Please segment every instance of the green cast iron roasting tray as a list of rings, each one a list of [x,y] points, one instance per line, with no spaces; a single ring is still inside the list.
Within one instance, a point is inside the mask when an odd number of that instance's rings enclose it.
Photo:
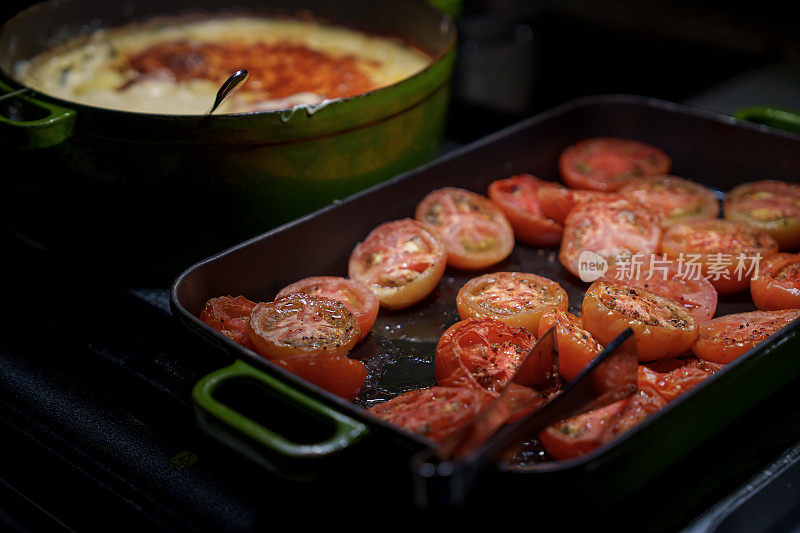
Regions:
[[[348,255],[370,230],[383,222],[412,216],[417,203],[430,191],[451,185],[484,194],[491,181],[527,171],[543,179],[558,180],[558,155],[572,143],[591,136],[616,136],[638,139],[663,149],[674,161],[673,173],[724,192],[743,182],[768,178],[796,181],[800,167],[800,137],[729,117],[644,97],[611,95],[580,99],[534,117],[470,145],[439,160],[259,236],[190,267],[174,281],[171,294],[172,311],[186,325],[220,348],[220,362],[230,365],[202,379],[194,389],[197,419],[205,430],[264,465],[290,473],[324,471],[339,462],[354,470],[379,456],[384,469],[396,468],[396,476],[411,489],[408,459],[431,443],[375,418],[363,408],[410,390],[434,385],[433,353],[440,334],[458,319],[455,300],[458,289],[470,279],[489,271],[526,271],[556,280],[569,294],[571,311],[579,310],[587,285],[567,272],[558,261],[556,249],[538,248],[518,243],[508,259],[486,271],[447,270],[434,293],[411,309],[381,312],[369,336],[349,354],[365,363],[369,373],[362,391],[352,404],[292,375],[206,326],[197,318],[208,298],[224,295],[243,295],[255,301],[269,301],[286,284],[314,275],[346,275]],[[509,496],[552,501],[560,486],[578,499],[608,500],[623,498],[800,373],[800,325],[796,321],[616,440],[578,459],[521,466],[500,464],[475,492],[501,490]],[[276,431],[252,401],[233,405],[245,380],[257,380],[264,394],[282,398],[292,419]],[[716,316],[756,309],[748,292],[720,297]],[[294,441],[286,435],[300,427],[326,428],[315,441],[309,434]]]

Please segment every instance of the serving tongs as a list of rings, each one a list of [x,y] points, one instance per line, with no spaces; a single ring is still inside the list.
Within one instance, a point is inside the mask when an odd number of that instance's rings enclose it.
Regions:
[[[628,328],[610,343],[563,391],[536,410],[516,421],[503,425],[513,410],[513,401],[509,393],[510,380],[499,396],[480,412],[467,427],[438,446],[422,451],[412,458],[411,466],[414,473],[416,505],[425,508],[447,507],[463,504],[473,484],[496,464],[508,460],[522,442],[537,435],[551,424],[610,404],[630,396],[637,391],[638,359],[632,330]],[[552,327],[537,342],[519,366],[517,372],[526,372],[538,367],[544,379],[549,379],[558,366],[557,345]]]

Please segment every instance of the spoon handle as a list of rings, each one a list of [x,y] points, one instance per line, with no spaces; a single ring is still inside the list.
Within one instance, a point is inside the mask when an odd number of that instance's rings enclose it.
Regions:
[[[247,80],[249,73],[246,69],[240,69],[233,73],[222,85],[218,91],[214,102],[208,114],[212,114],[221,104],[227,97],[231,95]]]

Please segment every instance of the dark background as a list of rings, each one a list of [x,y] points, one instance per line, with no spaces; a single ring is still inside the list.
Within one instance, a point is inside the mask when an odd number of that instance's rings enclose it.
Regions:
[[[413,530],[427,529],[419,517],[381,517],[377,523],[359,503],[382,487],[343,488],[347,483],[322,486],[289,483],[262,471],[201,433],[193,422],[189,390],[197,378],[220,364],[206,345],[178,327],[169,312],[164,287],[98,287],[76,273],[64,278],[62,268],[3,241],[4,251],[14,259],[0,302],[0,443],[0,530],[204,530],[304,529],[304,525],[391,530],[400,525]],[[748,104],[791,104],[791,97],[800,98],[800,35],[795,18],[777,2],[760,2],[739,6],[709,1],[466,1],[459,21],[460,51],[445,150],[469,142],[533,114],[580,96],[604,93],[632,93],[691,103],[726,112]],[[618,529],[654,530],[683,528],[739,490],[800,440],[800,414],[795,414],[796,395],[790,387],[664,474],[621,507],[601,515],[547,516],[547,510],[488,508],[482,518],[497,526],[512,515],[526,513],[534,524],[554,523],[569,526],[602,521],[618,525]],[[782,516],[762,502],[755,514],[767,516],[759,527],[783,529],[794,523],[797,512]],[[0,4],[0,19],[5,19],[31,2],[6,0]],[[450,528],[474,524],[461,517],[447,517]],[[186,466],[186,451],[199,457],[196,466]],[[35,292],[18,281],[36,279]]]

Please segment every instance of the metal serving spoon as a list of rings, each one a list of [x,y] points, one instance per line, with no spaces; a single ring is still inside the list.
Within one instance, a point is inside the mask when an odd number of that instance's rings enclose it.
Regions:
[[[216,95],[215,100],[208,114],[211,115],[222,103],[226,99],[239,89],[249,77],[249,72],[245,69],[240,69],[233,73],[221,86]]]

